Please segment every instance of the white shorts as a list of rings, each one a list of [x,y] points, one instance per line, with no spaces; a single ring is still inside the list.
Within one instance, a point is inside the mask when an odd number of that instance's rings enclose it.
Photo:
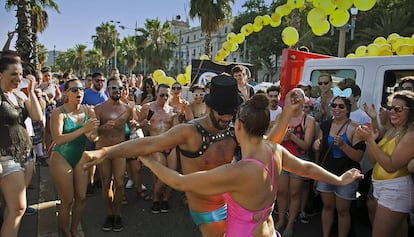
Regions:
[[[410,175],[393,179],[385,180],[372,180],[373,184],[373,191],[374,197],[378,200],[378,204],[387,208],[392,211],[404,213],[408,213],[414,210],[414,183],[412,178]]]

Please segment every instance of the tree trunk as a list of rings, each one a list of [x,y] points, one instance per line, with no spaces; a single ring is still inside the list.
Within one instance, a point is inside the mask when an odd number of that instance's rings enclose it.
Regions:
[[[205,55],[209,56],[210,59],[211,57],[211,50],[210,52],[211,46],[210,48],[211,44],[211,34],[210,32],[206,32],[205,43],[205,51],[204,49]]]
[[[30,11],[31,7],[30,0],[18,0],[17,11],[16,16],[18,20],[18,24],[17,28],[18,36],[16,43],[16,51],[20,54],[22,61],[27,63],[31,62],[33,49],[33,43],[31,38],[33,33],[31,26],[31,16]]]

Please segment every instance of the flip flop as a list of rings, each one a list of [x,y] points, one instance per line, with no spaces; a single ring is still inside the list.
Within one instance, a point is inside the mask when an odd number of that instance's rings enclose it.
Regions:
[[[137,192],[137,199],[141,199],[145,201],[147,201],[151,200],[151,196],[147,194],[146,190],[141,190],[143,191]]]

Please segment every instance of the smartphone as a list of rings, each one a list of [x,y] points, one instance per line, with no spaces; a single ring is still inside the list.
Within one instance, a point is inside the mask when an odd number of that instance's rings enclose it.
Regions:
[[[19,89],[26,88],[28,88],[29,84],[28,80],[26,78],[22,78],[21,81],[18,86]]]
[[[152,117],[154,115],[154,111],[150,110],[148,112],[147,118],[148,122]]]

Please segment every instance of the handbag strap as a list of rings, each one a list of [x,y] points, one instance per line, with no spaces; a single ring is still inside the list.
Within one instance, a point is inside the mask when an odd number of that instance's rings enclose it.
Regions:
[[[331,143],[330,144],[321,162],[320,163],[321,166],[325,161],[328,155],[332,148],[333,144],[333,142]],[[345,126],[345,125],[349,124],[351,120],[348,117],[348,120],[341,126],[336,134],[337,135],[339,135],[341,131]]]

